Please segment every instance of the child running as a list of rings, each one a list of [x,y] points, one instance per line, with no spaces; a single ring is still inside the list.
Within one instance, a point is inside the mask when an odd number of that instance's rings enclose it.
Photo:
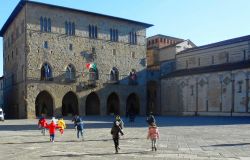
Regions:
[[[61,116],[61,118],[59,118],[58,123],[59,130],[61,134],[62,136],[64,132],[64,130],[66,127],[66,125],[64,120]]]
[[[149,126],[148,130],[148,134],[147,139],[149,139],[150,137],[152,144],[152,151],[155,151],[153,150],[157,151],[156,143],[158,138],[159,140],[159,132],[158,128],[155,123],[151,123]]]
[[[50,129],[49,130],[50,136],[50,142],[54,142],[55,134],[57,128],[59,128],[57,124],[56,123],[56,119],[53,117],[50,124],[48,125],[47,123],[46,128]]]
[[[38,127],[41,128],[41,132],[45,137],[45,134],[47,122],[44,116],[45,115],[42,115],[38,122]]]
[[[80,134],[81,134],[82,142],[84,140],[83,133],[83,121],[80,116],[77,116],[74,125],[75,123],[75,127],[77,130],[77,138],[79,139],[80,138]]]
[[[118,153],[118,149],[120,149],[119,146],[119,140],[120,136],[119,133],[122,135],[124,135],[121,128],[120,129],[120,125],[119,121],[116,121],[113,125],[112,130],[111,128],[111,132],[113,139],[115,147],[115,153],[117,154]]]

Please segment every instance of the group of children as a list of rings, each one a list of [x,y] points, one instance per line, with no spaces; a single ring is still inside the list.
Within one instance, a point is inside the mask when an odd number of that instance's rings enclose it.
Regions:
[[[49,131],[50,137],[50,141],[53,142],[54,142],[55,137],[56,129],[59,129],[59,133],[60,132],[62,136],[64,132],[64,130],[66,127],[66,125],[64,120],[61,116],[58,120],[54,117],[52,117],[51,122],[48,124],[44,116],[43,116],[39,119],[38,124],[39,128],[41,128],[41,132],[44,136],[47,128]],[[77,131],[77,138],[79,139],[81,134],[82,141],[83,139],[83,123],[82,119],[79,116],[75,116],[72,121],[74,122],[74,126]]]
[[[42,131],[41,131],[44,136],[45,134],[45,130],[48,129],[49,131],[50,137],[50,141],[53,142],[54,142],[55,135],[56,129],[59,129],[61,136],[64,132],[65,127],[66,129],[66,125],[63,119],[64,118],[59,118],[59,120],[58,120],[53,117],[49,125],[43,115],[39,120],[38,124]],[[123,131],[124,125],[124,124],[120,116],[116,116],[115,120],[112,127],[111,132],[115,148],[115,153],[118,153],[118,150],[120,150],[119,143],[120,135],[124,135]],[[151,139],[152,145],[152,151],[157,151],[156,143],[159,138],[159,131],[157,125],[156,127],[156,122],[154,117],[151,113],[150,115],[147,119],[147,122],[149,126],[148,128],[148,132],[147,139]],[[72,121],[74,122],[75,129],[77,130],[77,138],[79,139],[81,135],[82,141],[83,139],[83,121],[80,116],[75,116]]]

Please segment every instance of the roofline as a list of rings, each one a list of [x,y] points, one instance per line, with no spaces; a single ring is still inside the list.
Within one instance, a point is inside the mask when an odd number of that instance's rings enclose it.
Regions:
[[[183,43],[183,42],[187,41],[191,43],[193,47],[197,47],[196,46],[191,40],[187,39],[188,40],[184,40],[170,45],[160,48],[160,49],[164,49],[168,48],[175,47],[179,44]]]
[[[175,47],[179,44],[185,42],[185,40],[178,42],[164,47],[160,48],[160,49],[164,49],[168,48]]]
[[[187,53],[194,51],[203,50],[207,49],[212,48],[223,46],[232,44],[237,43],[243,42],[246,41],[250,41],[250,35],[246,35],[246,36],[239,37],[230,39],[217,42],[201,46],[193,48],[188,49],[178,53],[178,54],[182,54]]]
[[[148,39],[152,38],[153,37],[162,36],[163,37],[175,39],[180,40],[185,40],[181,38],[178,38],[170,36],[159,34],[155,35],[154,35],[147,38]]]
[[[180,77],[194,75],[210,73],[216,72],[220,72],[236,70],[240,69],[249,68],[250,66],[250,60],[246,60],[248,61],[243,61],[231,63],[227,63],[215,65],[200,67],[185,69],[177,70],[168,74],[162,76],[161,79],[177,77]]]
[[[2,38],[4,34],[9,26],[22,9],[26,3],[29,4],[34,4],[39,5],[46,6],[54,8],[62,9],[63,10],[67,10],[71,11],[78,12],[91,15],[99,16],[107,18],[115,19],[117,20],[124,21],[132,23],[143,26],[146,28],[152,27],[153,25],[154,24],[150,24],[133,20],[131,20],[123,18],[113,16],[97,13],[87,11],[71,8],[55,5],[43,3],[41,2],[30,1],[24,0],[20,0],[20,1],[15,8],[5,23],[0,31],[0,35]]]

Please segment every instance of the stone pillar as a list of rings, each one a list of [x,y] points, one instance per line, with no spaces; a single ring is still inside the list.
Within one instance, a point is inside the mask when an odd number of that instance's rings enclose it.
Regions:
[[[233,72],[231,75],[232,91],[232,104],[231,108],[232,106],[231,111],[231,115],[232,117],[232,113],[234,112],[234,106],[235,92],[235,78]]]
[[[195,114],[197,117],[198,111],[198,77],[196,77],[196,82],[195,86],[196,94],[196,109]]]
[[[219,75],[220,83],[220,112],[222,112],[222,87],[223,79],[223,75]]]
[[[247,73],[246,80],[246,112],[249,112],[249,105],[248,107],[249,101],[249,83],[250,73]]]

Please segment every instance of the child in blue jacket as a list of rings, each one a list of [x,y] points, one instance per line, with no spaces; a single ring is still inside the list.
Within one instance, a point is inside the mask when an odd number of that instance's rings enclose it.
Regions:
[[[83,127],[84,129],[83,120],[80,118],[82,117],[77,116],[76,119],[75,123],[75,127],[77,130],[77,137],[79,140],[81,134],[81,136],[82,142],[84,140],[83,135]]]

